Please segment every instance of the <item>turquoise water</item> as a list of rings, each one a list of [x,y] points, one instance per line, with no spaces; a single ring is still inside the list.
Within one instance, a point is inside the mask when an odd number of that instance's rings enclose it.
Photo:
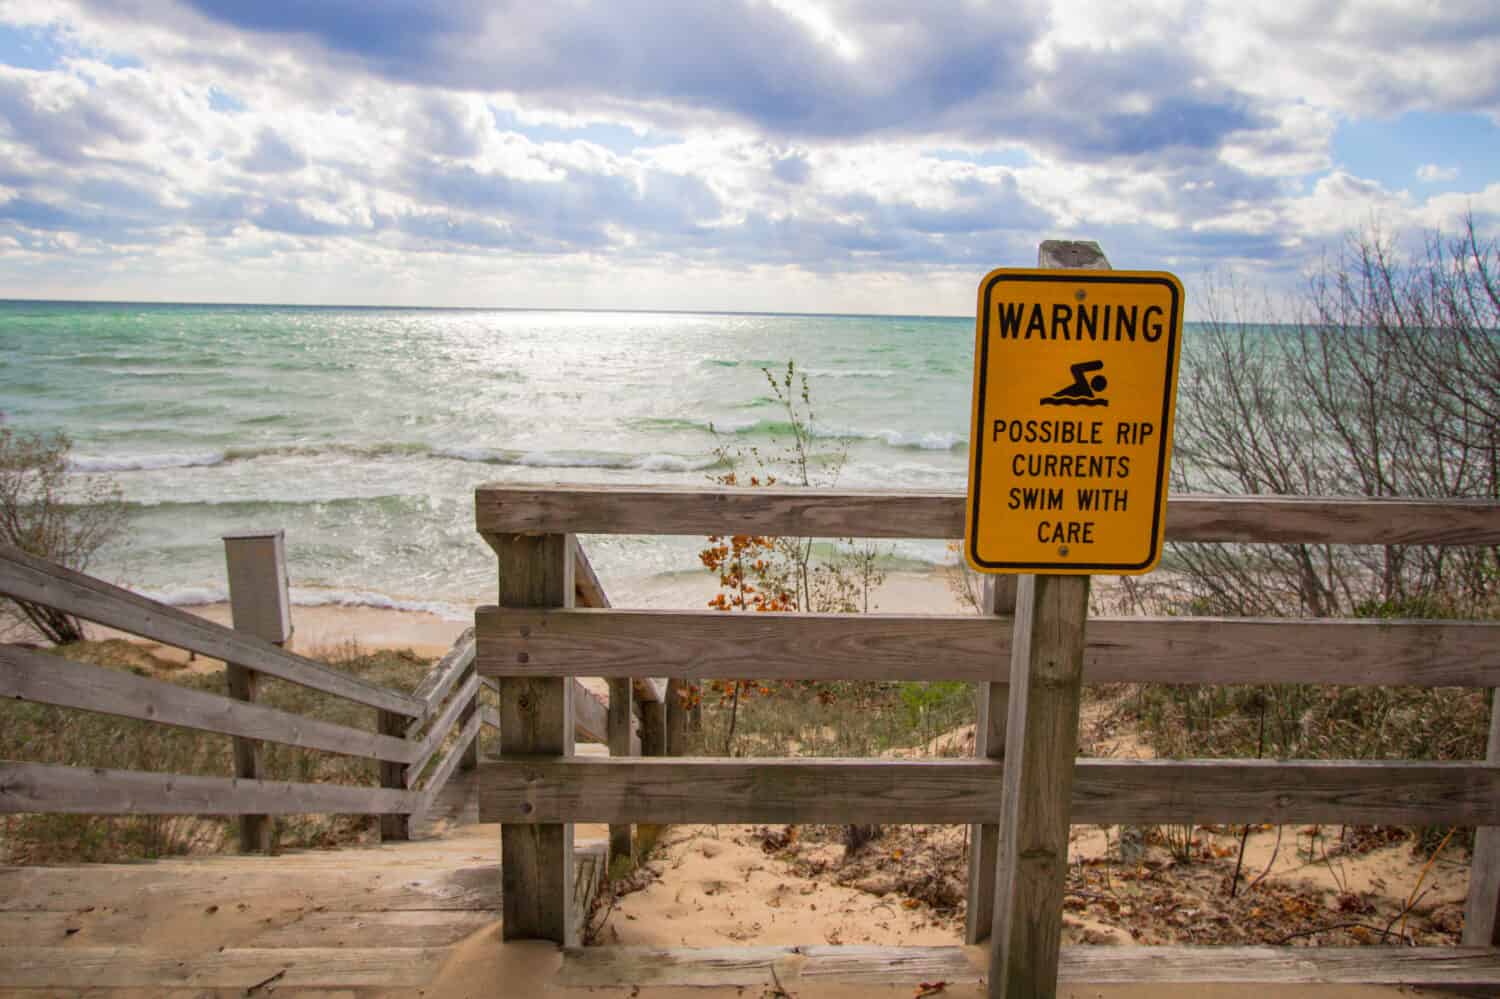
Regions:
[[[781,373],[790,359],[809,376],[818,453],[848,452],[836,481],[844,487],[963,489],[966,475],[973,327],[969,318],[871,317],[314,308],[0,302],[0,408],[8,425],[27,431],[64,431],[73,438],[76,470],[118,482],[131,511],[129,543],[105,553],[100,574],[173,602],[191,603],[224,596],[221,534],[259,528],[285,529],[294,594],[299,603],[339,602],[425,606],[447,611],[493,596],[494,557],[473,532],[473,487],[485,481],[705,484],[721,466],[715,447],[775,453],[791,436],[761,368]],[[606,581],[695,568],[693,539],[590,538],[589,551]],[[895,556],[936,562],[945,556],[941,543],[895,545]],[[833,469],[819,464],[814,474],[827,482]]]

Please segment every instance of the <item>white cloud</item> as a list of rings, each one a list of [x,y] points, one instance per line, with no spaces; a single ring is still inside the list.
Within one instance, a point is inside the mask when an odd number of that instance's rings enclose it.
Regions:
[[[1492,212],[1497,187],[1424,198],[1333,167],[1331,144],[1340,119],[1419,108],[1497,112],[1500,33],[1470,6],[1415,13],[1362,0],[1332,13],[1310,0],[1277,5],[1169,2],[917,6],[881,0],[670,2],[514,7],[504,16],[465,0],[420,15],[398,3],[342,20],[300,5],[214,0],[0,0],[0,19],[52,30],[71,57],[47,72],[0,67],[0,236],[26,264],[0,275],[0,295],[116,280],[120,294],[158,282],[144,297],[183,297],[232,279],[233,295],[319,295],[349,300],[495,303],[498,292],[535,304],[669,305],[755,308],[845,308],[967,311],[974,273],[1000,263],[1029,263],[1039,238],[1098,235],[1119,261],[1193,269],[1228,260],[1287,272],[1320,242],[1376,217],[1396,225],[1448,224],[1460,204]],[[1456,180],[1437,147],[1415,177],[1425,183]],[[407,33],[382,33],[383,17]]]

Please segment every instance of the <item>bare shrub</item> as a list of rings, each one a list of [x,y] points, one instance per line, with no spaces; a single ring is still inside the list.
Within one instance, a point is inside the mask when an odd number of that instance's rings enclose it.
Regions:
[[[78,571],[85,571],[99,549],[120,536],[127,516],[116,484],[98,476],[81,479],[70,474],[71,441],[64,435],[27,434],[0,425],[0,542]],[[52,609],[6,598],[5,602],[41,637],[58,645],[83,639],[83,633],[79,620]]]

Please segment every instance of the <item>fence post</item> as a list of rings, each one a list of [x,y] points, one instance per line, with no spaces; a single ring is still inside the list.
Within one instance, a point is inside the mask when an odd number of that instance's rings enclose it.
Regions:
[[[689,712],[684,700],[688,690],[688,681],[676,678],[669,678],[666,693],[666,756],[679,757],[686,755],[686,743]]]
[[[480,746],[480,737],[478,733],[473,740],[464,751],[459,763],[459,770],[464,771],[473,770],[477,768],[479,762]],[[482,685],[469,703],[463,710],[458,719],[458,729],[461,733],[473,717],[480,709],[480,693],[483,689]],[[460,684],[467,681],[476,668],[472,665],[459,680]]]
[[[1087,575],[1020,576],[1017,583],[1004,753],[1005,769],[997,851],[989,990],[990,999],[1017,999],[1056,996],[1063,894],[1067,870],[1072,782],[1077,754],[1082,672],[1091,577]],[[1096,243],[1048,241],[1039,246],[1038,267],[1110,270],[1108,259]]]
[[[1475,840],[1471,860],[1471,871],[1463,938],[1464,946],[1500,947],[1500,827],[1478,827],[1475,832]],[[1500,761],[1500,690],[1496,690],[1492,706],[1486,761],[1493,764]]]
[[[411,816],[408,812],[379,815],[380,841],[408,841],[411,837]],[[411,722],[405,715],[381,710],[377,712],[377,729],[380,734],[406,739]],[[397,762],[379,761],[380,786],[387,788],[406,789],[409,765]]]
[[[608,750],[611,757],[626,757],[631,755],[634,698],[633,683],[630,678],[617,678],[608,680],[609,694],[607,725]],[[624,857],[630,862],[634,861],[633,832],[631,824],[609,826],[609,860],[608,869],[612,874],[620,869],[616,867],[619,858]]]
[[[223,535],[233,628],[282,646],[292,634],[284,545],[283,530]],[[266,815],[240,815],[237,820],[240,851],[244,853],[272,853],[275,846],[275,822]],[[234,777],[241,779],[260,779],[260,741],[233,737]],[[224,664],[228,697],[251,703],[257,699],[258,673],[233,663]]]
[[[1082,669],[1090,576],[1048,575],[1020,577],[1013,639],[1002,809],[999,823],[989,995],[994,999],[1056,995],[1063,894],[1067,865],[1072,780],[1077,750]]]
[[[501,828],[503,939],[543,939],[566,945],[577,944],[577,923],[573,910],[573,824],[503,824]],[[499,606],[517,608],[573,607],[575,598],[575,536],[568,534],[528,535],[484,535],[499,561]],[[504,678],[500,680],[501,754],[573,756],[574,734],[573,678]]]
[[[966,944],[979,944],[990,938],[995,922],[996,855],[999,832],[998,824],[972,824],[970,831],[969,877],[967,893],[965,935]],[[1004,759],[1009,688],[1007,683],[985,682],[977,685],[977,713],[975,755],[980,758]],[[1016,607],[1017,576],[986,576],[982,593],[980,613],[989,616],[1014,616]]]

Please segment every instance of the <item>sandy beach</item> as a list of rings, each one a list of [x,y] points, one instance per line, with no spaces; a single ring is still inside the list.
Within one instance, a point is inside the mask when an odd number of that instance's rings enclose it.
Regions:
[[[294,631],[289,647],[303,654],[317,654],[355,643],[363,650],[408,649],[422,656],[440,657],[471,621],[432,613],[355,605],[322,604],[313,606],[294,605],[291,613]],[[602,580],[613,605],[621,608],[704,609],[715,590],[708,572],[697,574],[680,573],[612,583]],[[967,612],[964,604],[948,585],[945,571],[892,573],[872,596],[871,612],[946,614]],[[210,603],[184,608],[195,614],[225,625],[231,625],[231,612],[228,603]],[[122,637],[118,632],[91,626],[90,637]],[[161,649],[159,653],[169,658],[178,658],[174,650]]]

